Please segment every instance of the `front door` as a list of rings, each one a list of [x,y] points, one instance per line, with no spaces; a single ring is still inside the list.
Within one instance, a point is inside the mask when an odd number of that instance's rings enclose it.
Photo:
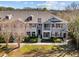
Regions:
[[[66,33],[65,34],[64,32],[63,37],[66,38]]]
[[[38,36],[42,37],[41,32],[41,30],[37,30]]]
[[[37,36],[42,38],[42,24],[38,24],[37,29]]]

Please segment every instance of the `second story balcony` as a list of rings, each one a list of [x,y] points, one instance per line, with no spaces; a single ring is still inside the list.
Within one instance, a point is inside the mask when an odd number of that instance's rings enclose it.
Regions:
[[[44,30],[50,30],[50,27],[45,27]]]
[[[50,24],[44,24],[44,30],[50,30]]]

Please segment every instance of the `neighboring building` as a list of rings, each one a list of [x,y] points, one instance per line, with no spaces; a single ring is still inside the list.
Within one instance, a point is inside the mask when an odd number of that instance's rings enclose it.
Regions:
[[[6,30],[10,32],[15,33],[15,32],[25,35],[29,36],[28,35],[32,36],[36,36],[40,37],[44,39],[47,39],[53,37],[58,37],[67,38],[68,34],[68,27],[67,23],[68,25],[67,21],[61,19],[53,15],[49,12],[45,11],[0,11],[0,18],[4,20],[4,21],[1,22],[2,25],[5,21],[6,26],[5,24],[4,30],[6,31]],[[9,26],[10,24],[10,27],[6,29],[7,24]],[[15,20],[19,18],[20,18],[23,20]],[[1,24],[0,26],[2,26]],[[12,25],[14,26],[11,26]]]

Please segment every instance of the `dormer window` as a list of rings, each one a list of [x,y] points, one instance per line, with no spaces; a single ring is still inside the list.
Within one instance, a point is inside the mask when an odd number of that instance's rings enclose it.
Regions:
[[[32,16],[29,16],[25,21],[27,22],[28,21],[32,21]]]
[[[9,16],[5,16],[6,19],[9,19]]]
[[[41,18],[38,18],[38,22],[41,22]]]
[[[27,18],[31,21],[32,20],[32,16],[30,16]]]
[[[5,19],[11,19],[12,17],[12,15],[9,15],[5,16]]]

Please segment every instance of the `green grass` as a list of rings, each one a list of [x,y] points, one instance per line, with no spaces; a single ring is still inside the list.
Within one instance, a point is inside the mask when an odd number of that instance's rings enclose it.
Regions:
[[[10,52],[8,55],[11,56],[23,56],[21,55],[31,53],[38,52],[44,52],[44,53],[54,50],[61,50],[59,49],[63,50],[63,48],[59,46],[49,45],[26,45],[22,46],[22,47]]]
[[[38,49],[36,48],[40,49],[44,48],[44,51],[46,49],[48,49],[46,50],[51,49],[52,45],[47,46],[49,45],[42,45],[44,46],[40,45],[26,45],[22,47],[21,46],[20,50],[24,50],[28,51],[34,49]]]
[[[58,46],[50,45],[26,45],[24,46],[19,49],[21,53],[25,53],[26,52],[27,53],[33,51],[42,51],[40,50],[44,51],[55,50],[62,50],[64,49]]]

